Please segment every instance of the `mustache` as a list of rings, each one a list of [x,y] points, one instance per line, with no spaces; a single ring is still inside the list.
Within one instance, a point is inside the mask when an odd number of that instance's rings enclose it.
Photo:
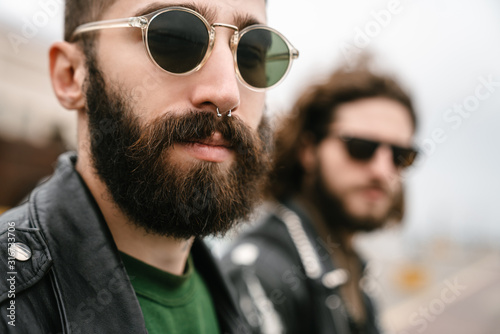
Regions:
[[[394,194],[386,184],[379,180],[372,180],[367,183],[362,185],[358,185],[357,187],[353,187],[352,191],[354,192],[357,191],[361,191],[370,189],[374,189],[382,191],[386,196],[390,197],[394,196]]]
[[[210,138],[215,132],[219,132],[225,141],[229,143],[231,149],[235,150],[237,153],[254,154],[262,150],[266,150],[266,141],[270,139],[264,134],[268,131],[259,131],[259,133],[251,129],[236,116],[228,117],[217,117],[216,113],[191,110],[178,115],[168,113],[158,117],[147,125],[139,126],[139,122],[131,122],[127,125],[132,131],[134,139],[130,146],[130,150],[132,157],[136,155],[135,153],[146,152],[150,155],[156,157],[160,155],[163,151],[176,143],[181,143],[201,141]],[[127,116],[123,121],[131,120]],[[261,126],[269,126],[266,124],[261,124]]]

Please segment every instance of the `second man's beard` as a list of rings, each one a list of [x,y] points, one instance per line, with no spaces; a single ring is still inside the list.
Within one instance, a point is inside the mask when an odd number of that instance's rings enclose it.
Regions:
[[[324,179],[319,170],[317,170],[311,193],[312,198],[312,203],[318,208],[330,229],[341,229],[350,232],[367,232],[375,230],[384,226],[389,220],[393,213],[391,210],[392,207],[387,209],[387,212],[379,217],[370,216],[360,217],[352,213],[350,213],[341,197],[326,188]]]

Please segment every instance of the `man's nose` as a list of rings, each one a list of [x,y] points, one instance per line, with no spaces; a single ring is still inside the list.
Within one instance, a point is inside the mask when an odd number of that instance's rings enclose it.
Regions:
[[[195,82],[192,94],[192,102],[195,107],[200,109],[210,104],[215,112],[219,111],[222,115],[226,115],[230,110],[234,113],[240,103],[240,88],[243,87],[238,80],[236,74],[233,54],[231,50],[229,40],[233,34],[233,30],[223,27],[218,27],[216,37],[211,55],[207,61],[201,69],[193,75]]]
[[[389,146],[382,145],[377,149],[372,158],[368,163],[368,167],[371,172],[373,177],[386,181],[391,180],[398,172],[398,168],[394,164],[393,159],[393,155],[392,151]]]

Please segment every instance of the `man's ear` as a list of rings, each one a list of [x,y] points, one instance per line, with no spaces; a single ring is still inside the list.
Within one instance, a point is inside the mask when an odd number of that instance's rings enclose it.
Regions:
[[[310,136],[304,136],[301,141],[300,148],[298,152],[300,162],[306,173],[306,174],[310,174],[314,172],[316,167],[316,150],[317,148],[312,137]]]
[[[66,42],[56,42],[51,46],[49,54],[50,66],[50,76],[55,94],[63,107],[70,110],[79,110],[84,108],[85,104],[85,95],[83,91],[83,85],[86,73],[85,64],[85,57],[83,53],[77,45]]]

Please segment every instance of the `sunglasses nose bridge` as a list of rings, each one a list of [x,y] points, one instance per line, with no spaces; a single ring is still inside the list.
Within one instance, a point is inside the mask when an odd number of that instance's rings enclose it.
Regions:
[[[378,174],[387,176],[388,175],[392,175],[395,173],[397,173],[398,167],[394,162],[394,151],[391,146],[387,144],[381,143],[376,148],[369,162],[374,172]]]
[[[237,27],[233,25],[222,23],[214,23],[210,26],[213,28],[218,27],[224,27],[230,29],[231,29],[237,32],[238,31],[239,31],[238,27]]]
[[[392,161],[393,168],[398,169],[405,168],[411,165],[417,153],[406,154],[403,152],[401,152],[399,147],[386,143],[380,143],[374,151],[372,158],[379,153],[378,151],[382,149],[386,152],[382,153],[387,156],[387,160]]]
[[[234,54],[238,40],[239,29],[236,26],[228,24],[220,23],[214,23],[211,25],[211,29],[214,35],[214,40],[215,38],[215,28],[217,27],[221,27],[233,30],[234,31],[230,39],[230,47]]]
[[[215,40],[216,36],[215,28],[218,27],[226,28],[232,30],[233,30],[233,34],[231,36],[229,43],[231,51],[232,52],[235,63],[235,67],[237,66],[236,63],[236,51],[239,38],[239,28],[236,26],[228,24],[222,23],[214,23],[210,26],[211,30],[211,48],[215,44]]]

